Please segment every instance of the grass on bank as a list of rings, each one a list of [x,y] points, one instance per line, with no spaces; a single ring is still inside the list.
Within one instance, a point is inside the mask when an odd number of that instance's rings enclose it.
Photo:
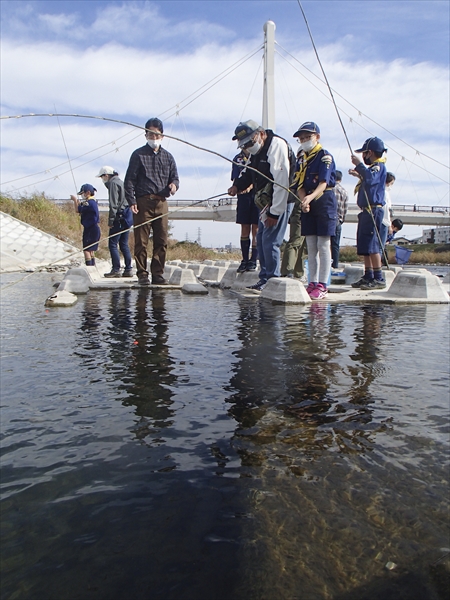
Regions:
[[[51,235],[76,247],[81,249],[82,229],[79,216],[75,213],[72,201],[60,205],[56,204],[44,194],[34,194],[27,196],[14,197],[6,194],[0,196],[0,210]],[[193,260],[200,261],[208,259],[217,259],[220,255],[216,252],[191,242],[181,242],[169,238],[168,251],[167,256],[168,260]],[[405,248],[414,250],[407,264],[450,264],[450,252],[445,245],[428,245],[406,245]],[[340,262],[361,262],[361,258],[357,255],[355,246],[342,246],[340,250]],[[100,213],[100,225],[103,240],[108,236],[107,213]],[[100,258],[109,259],[107,240],[100,243],[99,249],[95,254]],[[395,264],[395,247],[387,245],[388,263]],[[237,260],[241,259],[240,253],[226,253],[227,259]],[[134,244],[133,234],[131,231],[130,240],[130,247],[133,254]],[[236,225],[236,238],[240,235]],[[149,255],[151,251],[151,239],[149,245]]]

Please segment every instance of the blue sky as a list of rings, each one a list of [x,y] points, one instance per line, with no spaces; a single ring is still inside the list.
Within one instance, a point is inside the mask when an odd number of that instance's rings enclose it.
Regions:
[[[325,88],[306,68],[321,76],[297,1],[221,1],[97,2],[93,1],[21,2],[1,1],[2,55],[1,105],[3,115],[58,111],[107,116],[142,124],[149,116],[162,115],[167,133],[232,157],[235,147],[230,138],[238,121],[250,118],[261,120],[261,51],[187,106],[182,101],[225,69],[263,44],[263,23],[270,18],[276,23],[276,131],[294,143],[291,135],[300,122],[313,119],[322,126],[322,140],[344,172],[350,167],[348,149]],[[345,99],[337,98],[352,146],[357,148],[368,135],[382,136],[389,148],[389,168],[397,173],[397,182],[392,194],[394,203],[448,205],[448,170],[415,150],[448,165],[448,120],[449,2],[431,1],[329,1],[302,2],[330,84]],[[65,140],[77,185],[92,180],[101,165],[114,163],[123,176],[132,150],[143,142],[139,131],[116,125],[72,119],[61,120],[36,118],[2,122],[2,184],[2,190],[42,191],[61,198],[73,193],[73,177],[66,165]],[[178,197],[197,199],[225,192],[229,181],[229,163],[166,139],[166,146],[176,157],[182,179]],[[200,224],[203,244],[238,242],[239,228],[234,225],[177,222],[174,237],[195,239]],[[349,176],[343,180],[349,192],[355,183]],[[416,236],[421,229],[410,227],[405,233]]]

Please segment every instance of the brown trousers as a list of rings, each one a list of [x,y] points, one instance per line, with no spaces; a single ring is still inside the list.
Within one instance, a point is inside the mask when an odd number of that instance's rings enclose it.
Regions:
[[[134,229],[134,237],[135,245],[134,252],[138,276],[149,275],[147,265],[147,248],[151,229],[153,236],[153,253],[150,270],[152,275],[163,275],[166,257],[168,234],[168,216],[160,216],[168,212],[168,204],[166,200],[151,199],[148,195],[137,199],[138,214],[133,214],[134,224],[135,227],[155,217],[161,218]]]

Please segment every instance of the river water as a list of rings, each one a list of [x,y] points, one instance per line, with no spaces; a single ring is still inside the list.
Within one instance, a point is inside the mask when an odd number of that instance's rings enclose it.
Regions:
[[[52,292],[53,274],[1,275],[2,289],[2,547],[1,600],[285,600],[440,599],[449,592],[440,570],[448,550],[449,325],[448,306],[327,305],[277,306],[259,299],[243,300],[228,292],[213,289],[208,296],[186,296],[177,291],[126,290],[89,292],[72,307],[46,309],[43,302]]]

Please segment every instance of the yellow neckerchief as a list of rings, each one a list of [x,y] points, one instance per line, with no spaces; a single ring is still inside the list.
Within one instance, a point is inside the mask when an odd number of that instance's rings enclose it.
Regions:
[[[306,174],[306,170],[308,165],[316,156],[322,148],[321,144],[317,143],[315,147],[307,155],[303,150],[301,156],[300,154],[299,170],[295,173],[293,183],[291,184],[291,188],[297,186],[297,190],[298,189],[302,188]]]
[[[377,163],[386,163],[386,157],[382,157],[377,159],[367,168],[371,169],[370,168]],[[362,183],[362,179],[360,178],[359,182],[356,185],[354,191],[355,196],[358,192],[360,188]]]

